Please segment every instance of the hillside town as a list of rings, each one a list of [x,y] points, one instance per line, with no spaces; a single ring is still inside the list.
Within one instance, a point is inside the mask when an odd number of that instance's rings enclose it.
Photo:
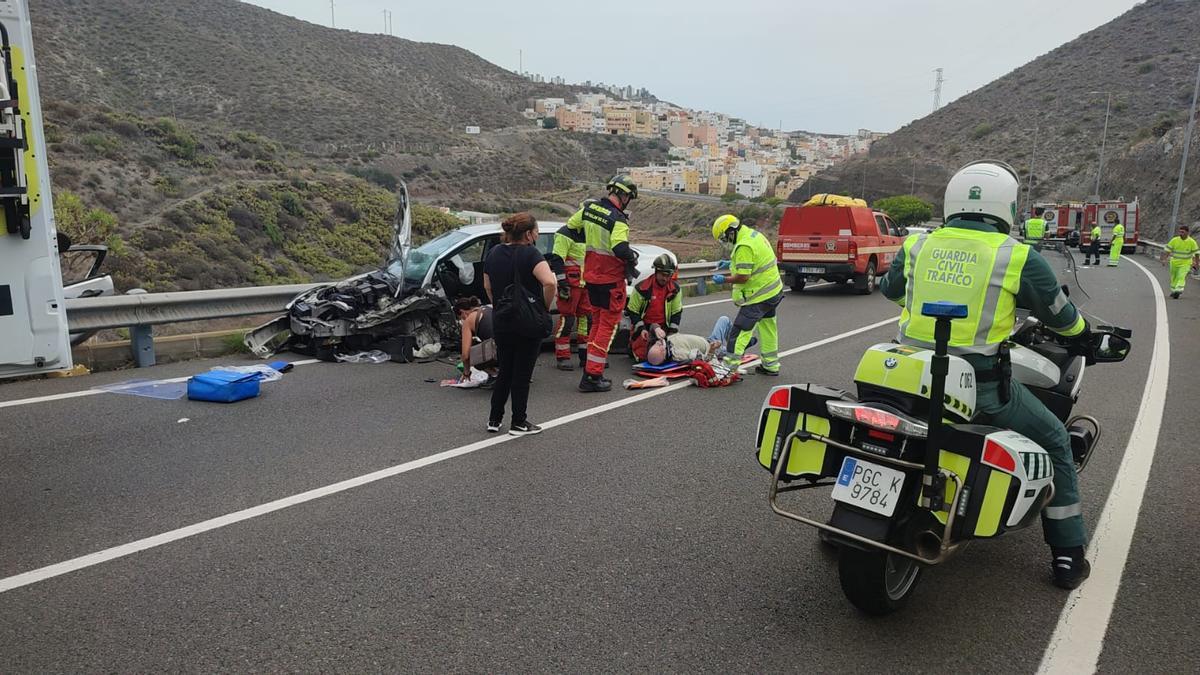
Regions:
[[[629,136],[648,139],[664,139],[670,143],[668,163],[622,168],[644,189],[719,196],[736,194],[749,198],[769,197],[786,198],[815,172],[867,151],[873,142],[886,135],[861,128],[854,136],[766,129],[721,113],[682,108],[665,102],[616,98],[604,93],[579,93],[572,102],[564,98],[535,98],[524,112],[526,118],[537,121],[541,126],[565,131]]]

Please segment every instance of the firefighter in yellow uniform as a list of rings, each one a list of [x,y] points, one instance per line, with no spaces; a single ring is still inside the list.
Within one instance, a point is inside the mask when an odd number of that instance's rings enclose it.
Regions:
[[[1118,266],[1120,259],[1124,241],[1125,229],[1118,219],[1113,226],[1112,231],[1111,245],[1108,266],[1113,267]]]
[[[733,285],[733,301],[739,308],[727,341],[725,363],[731,367],[739,366],[743,356],[753,337],[754,332],[758,333],[761,362],[755,369],[756,373],[773,376],[779,376],[780,366],[778,348],[777,309],[783,298],[783,285],[774,249],[766,236],[740,223],[734,215],[724,215],[715,219],[711,232],[717,241],[732,244],[730,281]]]
[[[1025,243],[1029,244],[1036,250],[1041,250],[1042,241],[1045,235],[1046,227],[1046,221],[1043,219],[1044,209],[1038,206],[1035,210],[1035,216],[1026,221],[1025,226]]]
[[[1171,290],[1171,298],[1178,299],[1181,295],[1185,286],[1189,269],[1195,269],[1200,262],[1200,246],[1195,239],[1190,236],[1189,228],[1185,225],[1179,227],[1177,236],[1171,239],[1165,246],[1164,255],[1169,257],[1169,263]]]
[[[927,302],[945,301],[967,306],[968,316],[951,324],[950,353],[965,359],[976,370],[978,422],[1016,431],[1047,450],[1053,465],[1054,496],[1042,513],[1043,534],[1052,551],[1051,569],[1054,584],[1071,590],[1081,584],[1091,571],[1083,550],[1087,542],[1070,437],[1062,422],[1021,383],[1012,379],[1006,343],[1014,328],[1018,306],[1030,310],[1047,328],[1079,345],[1089,345],[1092,338],[1085,319],[1061,290],[1054,270],[1038,252],[1008,236],[1015,218],[1019,181],[1014,168],[1001,162],[985,161],[966,165],[951,178],[944,196],[944,226],[933,232],[907,237],[880,286],[884,295],[902,306],[898,340],[903,344],[933,349],[935,319],[921,315],[920,308]]]

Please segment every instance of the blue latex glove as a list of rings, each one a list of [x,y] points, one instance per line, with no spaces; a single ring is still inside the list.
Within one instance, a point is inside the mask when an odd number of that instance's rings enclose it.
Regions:
[[[717,270],[725,269],[729,269],[731,264],[731,260],[722,260],[717,262],[716,268]]]
[[[725,283],[725,279],[724,275],[719,274],[715,274],[712,278],[713,282],[719,285],[723,285]]]

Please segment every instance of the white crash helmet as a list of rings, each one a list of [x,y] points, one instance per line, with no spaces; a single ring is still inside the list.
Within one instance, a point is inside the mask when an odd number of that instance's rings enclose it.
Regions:
[[[1015,223],[1020,182],[1016,170],[1006,162],[995,160],[980,160],[968,164],[957,171],[948,183],[944,197],[944,222],[948,222],[952,217],[962,214],[979,214],[989,216],[998,222],[994,223],[1003,233],[1008,234]]]

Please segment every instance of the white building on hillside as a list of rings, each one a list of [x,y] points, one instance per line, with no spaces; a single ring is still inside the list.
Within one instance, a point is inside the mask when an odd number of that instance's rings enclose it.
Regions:
[[[750,198],[762,196],[766,190],[766,176],[762,166],[754,162],[738,162],[733,175],[733,187],[736,192]]]

